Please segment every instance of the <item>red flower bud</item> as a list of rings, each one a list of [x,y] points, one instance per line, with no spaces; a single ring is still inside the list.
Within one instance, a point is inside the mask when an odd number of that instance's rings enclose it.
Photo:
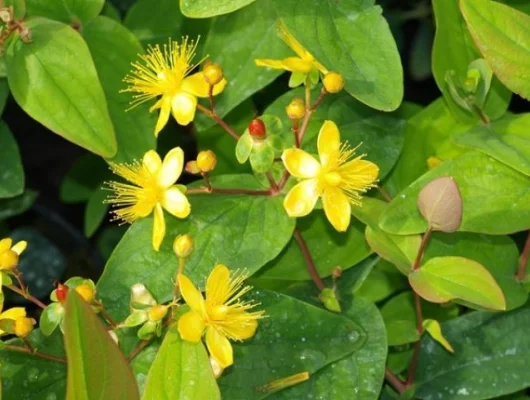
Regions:
[[[68,291],[68,287],[59,283],[56,290],[56,296],[58,300],[61,304],[65,302],[67,297]]]
[[[261,119],[257,118],[252,120],[249,124],[248,129],[251,136],[256,139],[264,139],[266,135],[266,127],[264,123]]]

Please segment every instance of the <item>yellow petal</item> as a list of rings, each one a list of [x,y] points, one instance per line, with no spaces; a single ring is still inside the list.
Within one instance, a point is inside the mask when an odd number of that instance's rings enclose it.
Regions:
[[[194,118],[196,109],[197,101],[197,97],[189,93],[185,92],[180,92],[173,96],[171,105],[172,107],[172,113],[178,124],[185,126],[192,122]]]
[[[296,57],[289,57],[281,61],[284,66],[284,70],[285,69],[292,72],[306,73],[310,72],[313,67],[312,63],[310,61],[306,61],[300,58]]]
[[[206,343],[210,354],[219,364],[223,368],[227,368],[233,364],[233,350],[231,345],[228,339],[213,327],[208,327],[206,334]]]
[[[168,96],[163,96],[159,101],[152,109],[156,108],[160,108],[160,112],[155,129],[155,137],[158,137],[158,135],[168,122],[171,108],[171,98]]]
[[[323,165],[327,164],[329,160],[332,155],[338,155],[340,148],[340,134],[337,126],[334,122],[330,120],[326,120],[322,126],[319,133],[317,146],[320,160]]]
[[[189,278],[182,274],[179,274],[177,279],[178,279],[179,286],[182,296],[191,309],[198,313],[202,316],[206,316],[205,309],[204,299],[201,293],[194,285]]]
[[[283,204],[287,214],[291,217],[301,217],[309,214],[314,208],[320,194],[318,190],[317,179],[308,179],[299,183],[291,189],[285,198]]]
[[[203,72],[199,72],[185,78],[181,84],[180,89],[185,92],[189,93],[195,96],[204,98],[209,97],[209,85],[205,80]],[[226,86],[228,80],[224,79],[213,87],[213,95],[216,95],[222,92]]]
[[[324,210],[327,218],[336,230],[340,232],[346,231],[350,223],[351,215],[351,205],[347,196],[338,188],[329,188],[324,191],[322,198]]]
[[[226,317],[225,322],[223,325],[223,330],[231,337],[235,338],[239,340],[244,340],[253,337],[256,331],[259,322],[248,313],[244,311],[240,311],[236,313],[229,313]]]
[[[320,163],[311,155],[300,149],[292,148],[294,149],[288,149],[283,152],[282,157],[283,162],[286,168],[291,175],[297,178],[302,179],[312,178],[316,177],[321,168]]]
[[[203,334],[205,327],[204,321],[201,315],[196,312],[192,310],[188,312],[181,316],[178,322],[178,330],[182,339],[195,343],[199,342]]]
[[[224,265],[218,264],[212,271],[208,277],[206,285],[206,298],[209,304],[213,305],[217,305],[222,304],[227,300],[226,297],[230,292],[230,272],[228,268]]]
[[[148,150],[150,151],[146,152],[142,160],[143,167],[153,176],[157,176],[160,170],[162,164],[162,160],[158,154],[155,150]]]
[[[1,240],[0,241],[0,253],[1,253],[11,248],[12,244],[12,239],[10,238],[5,238]]]
[[[255,62],[256,66],[266,67],[276,69],[281,69],[285,70],[286,69],[282,61],[283,60],[263,59],[255,59]]]
[[[161,201],[162,206],[170,213],[178,218],[185,218],[189,215],[191,210],[191,206],[186,196],[176,187],[172,187],[164,191]]]
[[[18,255],[22,254],[25,250],[27,247],[27,242],[25,241],[19,241],[13,246],[11,250],[15,252]]]
[[[154,250],[158,251],[164,238],[166,229],[163,211],[162,207],[158,202],[155,207],[154,212],[152,243]]]
[[[20,317],[24,317],[26,316],[26,312],[25,308],[21,307],[15,307],[10,309],[9,309],[0,314],[0,320],[5,319],[10,319],[14,320]]]
[[[180,147],[176,147],[167,153],[167,154],[164,158],[163,163],[158,176],[158,183],[160,187],[164,188],[168,188],[174,184],[178,179],[181,175],[184,163],[184,155],[183,151]]]
[[[361,192],[363,192],[372,187],[378,176],[379,172],[379,167],[375,164],[366,160],[359,159],[359,157],[344,164],[339,168],[339,172],[343,180],[347,183],[349,187]]]

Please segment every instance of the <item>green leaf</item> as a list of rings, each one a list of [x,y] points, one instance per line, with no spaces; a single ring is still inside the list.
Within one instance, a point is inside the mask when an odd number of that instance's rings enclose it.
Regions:
[[[446,161],[417,180],[394,199],[382,214],[379,224],[382,229],[389,233],[403,235],[422,233],[427,229],[427,223],[421,216],[417,208],[416,201],[419,191],[429,182],[438,177],[445,176],[452,176],[457,183],[462,197],[464,211],[460,231],[494,234],[507,234],[530,229],[530,178],[502,164],[479,152],[473,151],[464,154],[453,160]]]
[[[443,99],[439,98],[407,121],[404,146],[400,157],[388,178],[384,183],[385,188],[394,196],[413,182],[428,170],[427,161],[429,157],[436,157],[444,160],[453,158],[465,151],[451,142],[451,133],[468,130],[472,125],[462,123],[457,121],[452,115]],[[429,132],[428,136],[424,132]]]
[[[7,79],[0,79],[0,114],[4,111],[7,101],[10,92],[8,84]]]
[[[254,2],[256,0],[180,0],[180,7],[183,14],[190,18],[208,18],[233,12]]]
[[[528,332],[530,325],[530,308],[526,307],[506,313],[472,312],[441,325],[444,335],[454,348],[455,354],[449,353],[428,336],[423,337],[415,380],[418,398],[439,398],[455,400],[460,399],[488,399],[527,388],[530,381],[530,370],[527,366],[530,343]]]
[[[2,390],[5,400],[24,400],[61,399],[65,398],[66,384],[66,364],[40,358],[33,355],[8,350],[0,345],[0,355],[2,362],[1,370],[2,374]],[[38,329],[31,333],[28,339],[39,351],[54,356],[64,358],[64,348],[62,335],[57,333],[49,337],[44,337]],[[20,346],[24,346],[19,340],[7,342]]]
[[[101,158],[91,154],[87,154],[78,158],[74,163],[61,182],[60,191],[60,200],[67,203],[72,203],[88,201],[94,191],[101,186],[104,179],[111,176],[108,166]]]
[[[404,133],[405,125],[404,121],[400,116],[376,111],[362,104],[346,94],[343,93],[327,97],[313,114],[304,137],[303,148],[310,153],[317,153],[317,139],[319,131],[325,120],[333,120],[339,128],[342,141],[346,141],[353,147],[362,144],[357,151],[358,154],[366,154],[366,159],[375,163],[380,167],[379,179],[383,179],[390,171],[398,159],[404,144]],[[265,113],[281,117],[284,128],[292,125],[285,112],[286,106],[295,98],[304,96],[303,87],[288,92],[280,97],[270,106],[266,109]],[[293,133],[286,131],[283,135],[287,147],[294,145]],[[313,98],[317,98],[318,92],[313,91]]]
[[[253,149],[254,145],[254,141],[252,137],[248,131],[244,131],[246,132],[241,136],[237,142],[235,150],[235,155],[238,162],[242,164],[247,162]]]
[[[16,19],[23,19],[26,13],[26,0],[4,0],[3,7],[8,7],[13,6],[14,10],[14,15]]]
[[[375,266],[357,292],[358,296],[365,298],[375,303],[383,300],[394,294],[407,288],[408,286],[408,282],[401,273],[397,271],[395,267],[387,261],[381,259]]]
[[[443,335],[440,324],[438,321],[431,319],[427,319],[423,321],[423,327],[433,339],[439,343],[449,352],[454,353],[454,350],[452,346]]]
[[[325,277],[330,275],[337,266],[345,270],[355,265],[370,255],[371,251],[364,239],[363,230],[363,225],[354,219],[346,233],[339,233],[330,225],[322,211],[315,211],[310,215],[297,221],[298,228],[307,244],[320,276]],[[299,247],[295,239],[291,239],[288,245],[277,258],[270,262],[258,273],[257,277],[265,279],[306,280],[311,279],[308,272]]]
[[[347,307],[343,307],[343,316],[360,325],[366,332],[366,341],[361,348],[350,355],[323,368],[311,376],[310,380],[278,393],[269,397],[270,399],[303,400],[313,397],[323,400],[355,400],[374,399],[378,397],[383,379],[387,351],[386,334],[384,324],[376,306],[367,300],[359,297],[350,298],[346,300]]]
[[[269,144],[267,141],[260,143],[255,143],[251,152],[249,160],[253,170],[258,173],[265,173],[270,170],[274,162],[275,152],[273,148]]]
[[[143,400],[184,399],[204,399],[213,400],[220,399],[220,392],[211,368],[208,355],[202,343],[190,343],[181,339],[175,324],[167,332],[163,342],[149,371],[143,396]]]
[[[530,114],[522,114],[518,115],[509,115],[488,125],[479,125],[467,131],[464,131],[453,134],[453,139],[458,145],[478,150],[513,168],[526,175],[530,175]]]
[[[9,86],[16,101],[25,112],[52,131],[62,136],[76,144],[104,157],[111,157],[118,151],[112,123],[108,113],[106,100],[87,46],[79,34],[71,28],[59,22],[38,18],[26,22],[26,26],[32,30],[32,43],[25,43],[19,38],[12,41],[7,50],[6,55]]]
[[[488,0],[468,0],[459,2],[461,9],[472,37],[484,57],[502,83],[512,91],[526,99],[530,99],[530,84],[526,76],[530,75],[530,16],[502,4]]]
[[[193,281],[202,285],[205,279],[216,263],[222,263],[232,270],[243,269],[252,274],[269,261],[275,258],[290,240],[293,232],[295,221],[286,215],[280,197],[200,194],[189,196],[193,211],[187,220],[166,217],[166,238],[159,252],[155,252],[152,247],[152,218],[145,218],[133,224],[115,250],[108,262],[104,273],[98,284],[98,290],[110,312],[117,312],[121,318],[127,315],[129,290],[134,283],[142,282],[160,302],[172,298],[173,283],[178,263],[172,249],[173,238],[178,234],[189,233],[194,238],[195,250],[186,263],[186,273]],[[212,179],[213,186],[219,188],[240,188],[263,189],[251,175],[223,175]]]
[[[497,310],[506,310],[506,301],[502,291],[488,270],[476,261],[456,256],[448,256],[446,257],[436,257],[431,259],[409,275],[409,281],[414,291],[427,300],[436,303],[444,303],[455,299],[459,299],[486,308]]]
[[[326,366],[361,348],[365,342],[366,334],[358,325],[351,320],[318,308],[287,296],[264,290],[254,290],[251,296],[265,311],[267,318],[260,320],[256,335],[250,340],[234,344],[234,365],[223,375],[219,381],[223,398],[252,400],[264,398],[268,395],[258,389],[275,380],[288,377],[301,372],[307,372],[311,375]]]
[[[86,302],[74,291],[70,291],[65,305],[64,326],[65,336],[64,336],[68,362],[67,399],[118,398],[139,399],[138,387],[130,369],[121,351],[110,336],[97,316]],[[105,368],[100,367],[105,364]]]
[[[27,13],[27,17],[44,17],[70,24],[74,24],[82,22],[87,22],[99,15],[103,8],[105,0],[26,0]]]
[[[393,297],[382,306],[381,312],[386,328],[389,346],[398,346],[418,341],[420,337],[417,330],[416,321],[416,315],[414,303],[414,296],[412,291],[407,291]],[[442,321],[454,318],[458,315],[458,308],[454,305],[446,307],[434,304],[421,300],[422,312],[424,318],[430,318]]]
[[[128,112],[130,97],[120,92],[124,87],[122,80],[131,68],[131,64],[143,50],[140,44],[133,34],[117,22],[106,17],[98,17],[84,28],[83,34],[91,53],[106,96],[110,115],[115,128],[118,147],[118,153],[112,158],[112,162],[132,162],[136,160],[140,160],[147,151],[156,148],[156,139],[154,135],[154,127],[156,123],[156,115],[149,113],[149,108],[147,104],[141,105]]]
[[[108,17],[117,21],[121,21],[122,19],[120,13],[120,12],[112,3],[108,2],[106,2],[101,12],[101,15],[104,16]]]
[[[275,0],[274,3],[278,13],[294,36],[314,57],[328,69],[340,72],[345,78],[345,90],[360,101],[379,110],[390,111],[398,109],[403,97],[403,72],[398,51],[387,22],[381,14],[381,7],[373,5],[373,1],[361,1],[337,2],[333,0],[307,0],[302,3],[298,0]],[[266,53],[259,58],[275,58]]]
[[[213,19],[203,51],[203,56],[208,55],[212,61],[221,65],[228,83],[223,93],[216,97],[216,112],[222,117],[239,104],[259,90],[265,87],[280,75],[281,71],[257,67],[254,60],[258,58],[271,58],[280,59],[286,57],[290,52],[277,36],[276,29],[276,12],[269,2],[259,1],[232,14],[218,17]],[[212,126],[215,122],[205,116],[195,120],[200,131]]]
[[[55,302],[48,305],[43,311],[40,317],[39,322],[39,326],[43,335],[50,336],[55,330],[62,321],[64,316],[64,308],[62,304]]]
[[[139,0],[134,3],[128,11],[124,20],[124,24],[138,39],[144,43],[167,43],[168,38],[178,39],[183,20],[184,19],[179,10],[178,4],[178,0],[157,0],[156,6],[153,6],[152,0]]]
[[[466,77],[469,64],[481,56],[466,28],[465,22],[459,8],[459,0],[433,0],[433,5],[437,28],[435,38],[432,55],[433,65],[433,73],[438,86],[442,92],[449,108],[454,116],[463,122],[476,123],[479,118],[471,113],[465,111],[455,102],[450,93],[445,79],[447,72],[454,71],[456,80],[462,80]],[[501,83],[495,76],[483,111],[492,119],[497,119],[505,113],[510,102],[511,94]]]
[[[84,217],[84,230],[85,236],[90,237],[94,234],[104,220],[106,215],[109,208],[109,205],[103,202],[108,197],[108,192],[100,188],[95,190],[90,197],[86,206]]]
[[[2,121],[0,121],[0,144],[1,142],[0,151],[0,181],[0,198],[9,198],[23,194],[25,181],[23,168],[18,146],[16,141],[6,124]]]
[[[416,256],[421,243],[421,238],[419,235],[401,236],[388,234],[379,228],[378,222],[383,211],[388,207],[387,203],[377,199],[369,198],[364,198],[362,207],[353,208],[352,213],[361,221],[367,225],[365,232],[366,240],[370,246],[379,256],[395,265],[403,274],[407,275],[410,271],[411,267]]]

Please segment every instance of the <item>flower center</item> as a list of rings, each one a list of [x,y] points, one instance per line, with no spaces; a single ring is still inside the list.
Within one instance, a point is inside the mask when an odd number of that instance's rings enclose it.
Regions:
[[[213,307],[212,307],[209,314],[210,314],[210,318],[213,320],[224,320],[228,312],[228,306],[224,305],[217,305]]]
[[[337,172],[327,172],[329,173],[325,173],[324,178],[325,181],[328,185],[333,186],[338,186],[342,181],[341,175]]]

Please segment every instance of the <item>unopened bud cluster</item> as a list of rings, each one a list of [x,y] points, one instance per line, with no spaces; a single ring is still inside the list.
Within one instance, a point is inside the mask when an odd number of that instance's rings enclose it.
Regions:
[[[324,87],[327,92],[332,94],[339,93],[344,88],[345,82],[343,76],[337,72],[331,71],[325,75],[323,79],[323,83]]]
[[[207,63],[203,70],[203,75],[205,80],[209,85],[213,86],[221,82],[224,76],[223,71],[219,64],[213,63]]]

